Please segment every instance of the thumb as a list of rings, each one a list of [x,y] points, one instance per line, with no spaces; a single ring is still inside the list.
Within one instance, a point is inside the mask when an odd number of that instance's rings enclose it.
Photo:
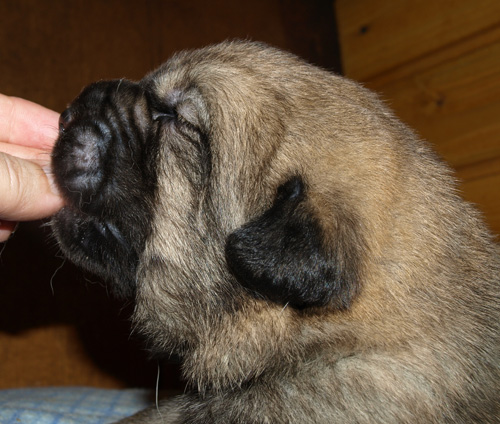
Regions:
[[[39,165],[4,153],[0,153],[0,219],[10,221],[22,221],[33,220],[47,217],[53,214],[62,207],[63,201],[52,189],[47,176]]]

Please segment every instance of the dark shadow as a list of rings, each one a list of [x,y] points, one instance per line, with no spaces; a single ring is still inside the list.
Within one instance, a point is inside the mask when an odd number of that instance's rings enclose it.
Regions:
[[[0,303],[0,331],[15,334],[34,328],[55,324],[69,324],[75,327],[88,356],[106,373],[122,381],[124,386],[153,388],[156,381],[158,362],[149,359],[141,341],[136,337],[131,336],[131,326],[129,320],[133,307],[111,297],[107,292],[104,284],[95,277],[86,274],[61,257],[47,227],[41,229],[39,223],[26,223],[21,225],[15,235],[8,241],[0,258],[1,266]],[[178,365],[169,363],[161,363],[162,388],[172,390],[184,387],[179,378]]]
[[[280,0],[280,4],[282,16],[282,23],[287,40],[293,52],[311,63],[322,67],[335,73],[342,74],[342,70],[340,50],[336,21],[334,0],[314,0],[310,1],[300,0]]]

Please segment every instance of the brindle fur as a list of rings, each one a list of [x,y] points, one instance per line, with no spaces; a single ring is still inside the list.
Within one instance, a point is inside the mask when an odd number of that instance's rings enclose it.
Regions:
[[[80,96],[70,109],[74,116],[62,118],[62,134],[53,154],[56,177],[69,206],[53,220],[55,231],[69,257],[122,286],[127,278],[136,303],[133,319],[136,329],[146,336],[152,353],[181,355],[188,392],[123,421],[129,423],[500,423],[500,254],[476,210],[459,197],[453,176],[445,164],[372,93],[353,82],[310,65],[291,55],[257,43],[230,42],[178,54],[138,83],[110,82],[89,87],[92,102]],[[89,121],[91,107],[100,120],[111,121],[98,95],[108,90],[107,102],[122,111],[122,115],[137,128],[118,155],[122,164],[97,184],[86,183],[90,174],[80,174],[78,199],[67,189],[72,167],[92,168],[81,164],[83,142],[77,126]],[[113,259],[112,237],[105,234],[92,238],[99,248],[84,246],[74,233],[62,234],[69,224],[89,219],[114,224],[110,231],[121,244],[130,246],[126,273],[119,259]],[[98,145],[100,139],[94,133],[87,142]]]

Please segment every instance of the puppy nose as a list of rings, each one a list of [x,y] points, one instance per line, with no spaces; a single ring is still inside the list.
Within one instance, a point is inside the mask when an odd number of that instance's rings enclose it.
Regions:
[[[105,163],[109,161],[110,151],[109,151],[112,135],[109,125],[101,120],[81,121],[71,119],[71,112],[61,114],[59,139],[53,154],[53,167],[56,179],[60,186],[61,191],[84,211],[91,212],[100,207],[98,192],[105,178]]]
[[[95,83],[85,89],[59,117],[59,137],[52,154],[52,165],[57,185],[69,204],[88,214],[98,214],[102,216],[105,210],[115,210],[124,203],[128,195],[126,187],[129,182],[127,177],[133,172],[141,156],[141,147],[145,142],[148,129],[147,122],[147,106],[142,88],[138,84],[131,82],[114,80]]]

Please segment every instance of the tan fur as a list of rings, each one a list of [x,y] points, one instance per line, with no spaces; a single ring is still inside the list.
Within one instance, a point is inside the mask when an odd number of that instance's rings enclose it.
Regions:
[[[159,185],[154,208],[153,227],[140,260],[134,323],[147,337],[154,351],[179,353],[184,359],[183,372],[193,391],[162,405],[159,414],[154,408],[124,421],[132,423],[420,423],[500,423],[500,297],[498,249],[475,210],[459,198],[451,172],[415,134],[395,118],[375,95],[355,83],[307,64],[293,56],[256,43],[233,42],[179,54],[144,80],[161,99],[177,95],[179,115],[209,135],[212,166],[208,187],[189,180],[182,157],[168,153],[174,143],[184,143],[189,134],[161,133]],[[318,220],[325,249],[351,250],[358,259],[355,269],[358,286],[349,307],[315,306],[303,309],[269,301],[242,288],[227,267],[224,251],[227,236],[271,208],[279,186],[296,174],[306,183],[306,199],[299,212]]]

